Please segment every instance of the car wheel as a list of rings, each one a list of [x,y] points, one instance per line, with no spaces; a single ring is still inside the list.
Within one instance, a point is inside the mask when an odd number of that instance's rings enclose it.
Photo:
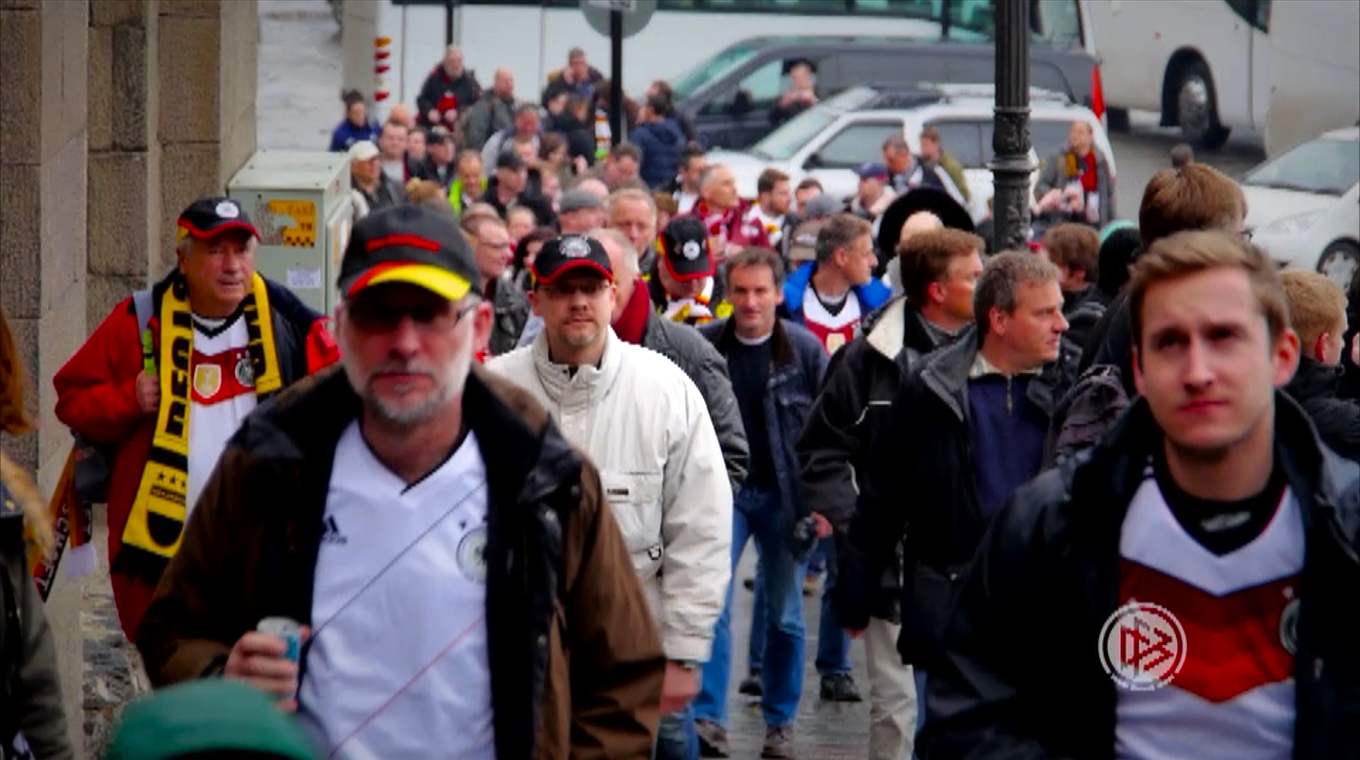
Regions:
[[[1195,61],[1182,68],[1176,91],[1177,118],[1184,140],[1210,150],[1223,146],[1230,132],[1220,124],[1217,112],[1216,95],[1209,70],[1202,61]]]
[[[1319,272],[1338,284],[1344,292],[1349,292],[1353,283],[1360,274],[1360,245],[1346,241],[1337,241],[1327,247],[1319,259],[1317,267]]]

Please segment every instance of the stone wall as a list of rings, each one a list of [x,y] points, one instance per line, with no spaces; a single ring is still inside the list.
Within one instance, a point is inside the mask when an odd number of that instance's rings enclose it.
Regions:
[[[92,330],[122,298],[159,275],[161,233],[160,186],[160,145],[156,135],[159,83],[156,54],[159,31],[157,0],[102,0],[92,4],[89,67],[90,89],[89,107],[90,125],[88,207],[89,265],[87,325]]]
[[[41,488],[51,491],[70,448],[70,435],[55,418],[51,375],[84,340],[86,305],[86,205],[88,4],[81,2],[38,2],[34,0],[0,0],[0,50],[4,51],[4,82],[0,89],[0,303],[15,330],[21,358],[29,372],[27,398],[37,424],[36,434],[5,439],[0,445],[21,464],[36,469]],[[48,601],[69,714],[78,715],[81,665],[80,629],[73,624],[81,601],[80,584],[61,580]],[[69,723],[73,738],[79,735],[79,720]]]
[[[0,93],[0,304],[11,322],[29,376],[27,402],[37,424],[35,434],[0,440],[6,453],[38,472],[40,486],[50,494],[70,448],[70,433],[54,416],[55,396],[50,379],[119,300],[173,267],[174,220],[194,196],[223,193],[227,181],[255,150],[255,96],[259,13],[254,0],[0,0],[0,49],[5,52]],[[128,696],[146,687],[133,650],[119,631],[104,565],[97,574],[77,582],[61,575],[46,608],[57,642],[69,727],[79,756],[98,756],[110,724]],[[97,516],[96,545],[105,561],[103,515]]]

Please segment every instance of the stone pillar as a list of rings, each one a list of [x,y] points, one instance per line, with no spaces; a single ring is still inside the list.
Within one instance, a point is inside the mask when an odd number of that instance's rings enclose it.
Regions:
[[[88,209],[89,269],[87,324],[92,331],[118,301],[162,275],[160,187],[160,147],[158,139],[158,0],[102,0],[91,5],[89,76],[89,102],[90,124]]]
[[[255,101],[259,32],[256,0],[161,0],[158,7],[159,33],[157,48],[159,87],[158,133],[162,151],[160,165],[161,260],[153,271],[166,271],[174,262],[174,223],[179,212],[197,196],[225,193],[225,184],[255,151]]]
[[[70,448],[71,436],[52,414],[56,399],[49,378],[84,340],[86,307],[87,59],[89,44],[89,5],[83,1],[0,0],[0,50],[4,50],[3,84],[0,88],[0,302],[15,329],[20,355],[29,372],[28,397],[38,427],[36,433],[0,443],[20,464],[37,469],[40,488],[50,494]],[[69,728],[76,748],[80,743],[81,650],[78,620],[81,584],[59,578],[46,608],[57,644]]]

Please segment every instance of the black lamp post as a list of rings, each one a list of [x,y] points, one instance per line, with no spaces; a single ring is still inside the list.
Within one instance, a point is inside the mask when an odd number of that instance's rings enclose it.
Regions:
[[[1030,218],[1029,209],[1031,203],[1029,181],[1034,167],[1029,157],[1031,144],[1029,126],[1029,36],[1030,0],[995,0],[996,25],[995,86],[995,101],[993,147],[994,155],[989,167],[993,174],[995,191],[993,201],[994,234],[993,251],[1023,248],[1027,240]]]

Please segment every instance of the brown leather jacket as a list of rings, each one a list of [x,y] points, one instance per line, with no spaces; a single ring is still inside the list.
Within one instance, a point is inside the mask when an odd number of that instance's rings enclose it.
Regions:
[[[487,618],[496,753],[499,758],[649,758],[659,718],[659,698],[665,663],[659,639],[612,513],[605,508],[598,473],[585,457],[567,444],[540,405],[509,383],[475,366],[464,390],[464,417],[480,445],[488,473]],[[222,672],[231,645],[263,617],[279,615],[310,623],[313,577],[334,450],[341,433],[360,412],[360,402],[342,371],[333,369],[296,384],[248,419],[227,447],[195,510],[182,546],[165,573],[137,637],[149,675],[157,686]]]

